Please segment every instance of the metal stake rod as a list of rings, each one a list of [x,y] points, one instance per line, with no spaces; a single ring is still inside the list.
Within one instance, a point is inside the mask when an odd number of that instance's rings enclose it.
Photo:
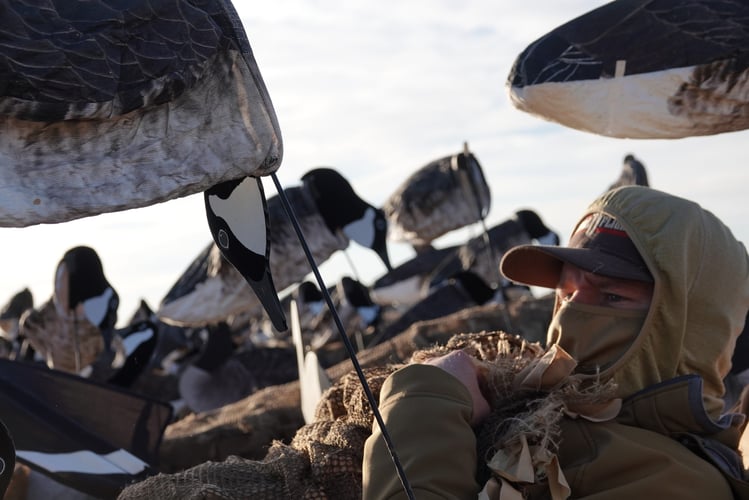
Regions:
[[[387,446],[403,487],[410,500],[416,499],[398,457],[391,439],[378,408],[377,402],[374,396],[358,361],[353,347],[347,335],[335,308],[329,293],[307,244],[292,208],[274,171],[271,176],[283,206],[295,230],[323,295],[336,325],[341,338],[361,383]]]

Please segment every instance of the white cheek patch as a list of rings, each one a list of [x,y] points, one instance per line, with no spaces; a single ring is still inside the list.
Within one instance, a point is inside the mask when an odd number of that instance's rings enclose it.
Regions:
[[[239,242],[248,249],[259,255],[265,255],[266,249],[266,235],[264,209],[262,195],[255,179],[247,177],[234,189],[227,200],[214,195],[208,196],[210,206],[215,214],[223,219]]]
[[[123,346],[125,351],[125,355],[127,356],[131,355],[138,346],[152,338],[154,334],[153,330],[149,328],[145,330],[134,333],[130,335],[123,339]]]
[[[538,238],[537,239],[538,244],[541,245],[557,245],[556,235],[552,232],[550,232]]]
[[[93,324],[99,326],[106,315],[109,307],[109,301],[113,294],[113,290],[109,287],[107,287],[103,294],[97,297],[93,297],[87,300],[83,303],[84,313],[87,319]]]
[[[371,248],[374,242],[375,236],[374,222],[375,216],[375,210],[369,207],[360,219],[354,221],[343,227],[344,234],[351,240],[359,244],[368,248]]]

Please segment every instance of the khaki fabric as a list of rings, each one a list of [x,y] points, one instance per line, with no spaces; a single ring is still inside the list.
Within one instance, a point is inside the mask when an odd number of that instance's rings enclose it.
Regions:
[[[699,374],[704,380],[704,402],[709,414],[716,420],[722,412],[724,388],[722,380],[730,369],[730,361],[737,338],[743,328],[749,304],[749,260],[744,245],[736,240],[729,229],[711,213],[693,202],[646,187],[628,186],[607,193],[591,204],[580,220],[592,213],[600,212],[615,218],[626,230],[654,277],[654,293],[651,307],[639,336],[622,356],[602,373],[602,377],[613,376],[620,388],[620,396],[625,397],[645,387],[682,375]]]
[[[551,450],[560,469],[548,469],[538,477],[554,478],[560,487],[554,489],[540,481],[530,484],[515,482],[511,486],[526,498],[575,498],[591,500],[644,498],[715,499],[748,498],[743,468],[731,469],[744,419],[741,415],[723,415],[723,379],[728,372],[735,342],[743,327],[749,303],[749,259],[744,245],[736,240],[728,228],[698,204],[645,187],[627,186],[606,193],[590,205],[580,220],[596,212],[613,217],[624,227],[654,277],[654,293],[650,308],[635,339],[626,348],[614,350],[616,355],[600,373],[574,375],[591,383],[615,382],[613,395],[624,400],[620,413],[612,420],[594,421],[565,412]],[[412,484],[423,485],[440,478],[423,498],[476,498],[474,475],[466,475],[467,462],[455,468],[453,458],[471,455],[475,442],[464,435],[470,428],[465,389],[444,381],[438,391],[432,381],[445,375],[408,368],[384,383],[389,389],[381,398],[384,419],[406,464],[419,463],[406,471]],[[364,461],[364,499],[405,498],[405,492],[397,489],[383,467],[370,467],[386,460],[374,434],[366,443]],[[418,408],[427,408],[447,421],[446,426],[418,439],[411,438],[413,430],[429,416]],[[483,500],[504,500],[510,492],[506,479],[494,477],[477,497]],[[430,393],[429,404],[408,395]],[[476,463],[478,468],[485,457],[478,453]]]

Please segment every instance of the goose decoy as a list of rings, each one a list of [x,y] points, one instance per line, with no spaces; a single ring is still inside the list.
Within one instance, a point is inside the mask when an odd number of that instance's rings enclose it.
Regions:
[[[495,290],[491,287],[479,276],[472,272],[468,271],[458,273],[438,286],[430,290],[427,296],[410,307],[397,318],[378,331],[368,342],[367,347],[371,347],[392,338],[406,330],[412,324],[421,321],[426,321],[445,316],[466,308],[484,304],[491,300],[495,295]]]
[[[417,253],[422,252],[430,247],[432,241],[452,230],[483,220],[489,212],[491,197],[489,188],[478,160],[468,149],[466,144],[463,152],[438,159],[424,166],[408,177],[384,203],[383,208],[390,226],[389,240],[407,242],[413,246]]]
[[[98,254],[91,247],[79,246],[67,251],[57,265],[53,296],[38,309],[31,310],[22,317],[18,332],[29,340],[31,347],[44,359],[50,368],[81,374],[104,352],[113,356],[112,343],[119,302],[118,294],[106,279]]]
[[[77,322],[88,322],[99,329],[104,340],[104,350],[110,350],[114,328],[117,321],[117,311],[119,304],[119,296],[104,275],[102,263],[97,253],[93,248],[85,246],[80,246],[69,249],[63,256],[56,269],[54,292],[54,301],[60,316],[70,317]]]
[[[0,25],[4,42],[0,46],[0,126],[3,132],[0,148],[0,226],[23,227],[34,224],[62,222],[87,216],[145,206],[196,193],[227,180],[272,174],[280,165],[282,154],[281,136],[275,112],[240,19],[229,0],[160,0],[123,2],[104,0],[93,3],[31,3],[15,0],[5,0]]]
[[[27,343],[24,338],[19,337],[19,325],[21,317],[26,311],[33,309],[33,295],[27,287],[12,296],[10,300],[6,303],[0,311],[0,340],[5,346],[6,352],[6,356],[12,359],[24,358],[25,354],[21,353],[27,348]]]
[[[510,283],[499,275],[499,262],[506,251],[515,246],[534,243],[549,245],[559,245],[560,239],[556,232],[548,228],[536,211],[529,209],[521,209],[516,211],[513,217],[491,228],[487,231],[489,246],[484,235],[472,238],[458,247],[450,257],[443,260],[431,275],[429,281],[429,286],[433,287],[446,280],[460,273],[469,271],[484,278],[492,287],[501,288]]]
[[[284,189],[284,193],[295,214],[315,262],[320,265],[337,251],[346,249],[351,240],[375,251],[389,270],[390,266],[386,245],[387,223],[383,211],[362,200],[343,176],[332,168],[317,168],[303,175],[301,185]],[[250,312],[261,315],[260,303],[240,273],[222,257],[216,244],[212,243],[198,256],[163,299],[157,314],[160,319],[171,324],[196,327],[219,322],[239,313]],[[310,272],[310,267],[290,220],[278,195],[267,199],[269,238],[269,245],[274,249],[269,257],[269,268],[277,288],[282,290],[299,282]]]
[[[749,4],[737,1],[713,2],[706,0],[642,1],[616,0],[572,20],[531,43],[516,59],[507,80],[511,100],[517,108],[543,118],[572,128],[612,137],[646,139],[663,139],[716,134],[749,128],[749,77]]]
[[[119,387],[130,388],[138,378],[147,370],[158,343],[158,326],[149,320],[145,320],[131,325],[116,332],[122,340],[124,362],[106,382]]]
[[[243,349],[235,343],[232,330],[227,323],[223,322],[206,327],[206,340],[196,358],[187,362],[179,377],[179,392],[187,407],[195,412],[202,412],[218,408],[237,401],[264,387],[290,382],[297,378],[296,357],[292,348],[273,348]]]
[[[382,307],[374,302],[371,297],[368,287],[363,284],[359,281],[348,276],[343,276],[338,284],[341,290],[340,295],[344,297],[345,302],[356,311],[360,319],[360,327],[364,329],[376,324],[380,317]]]
[[[645,166],[636,158],[631,154],[627,154],[624,159],[620,176],[614,183],[609,186],[608,190],[627,185],[638,185],[648,187],[649,185],[647,173]]]
[[[470,238],[467,242],[420,254],[398,267],[395,271],[380,278],[372,286],[372,299],[381,304],[413,305],[427,297],[431,290],[462,272],[471,272],[482,277],[493,287],[505,289],[510,284],[500,277],[498,270],[499,261],[505,252],[516,245],[533,243],[558,245],[560,240],[558,234],[547,227],[536,211],[529,209],[521,209],[516,211],[513,217],[487,230],[490,246],[487,246],[485,235]]]
[[[18,334],[18,323],[23,313],[28,310],[33,308],[33,295],[27,287],[12,296],[10,300],[4,305],[0,311],[0,337],[4,337],[11,341],[15,341]]]

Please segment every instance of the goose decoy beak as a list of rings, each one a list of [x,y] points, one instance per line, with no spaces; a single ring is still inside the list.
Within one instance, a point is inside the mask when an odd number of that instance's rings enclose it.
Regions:
[[[267,204],[260,178],[246,177],[220,183],[205,191],[204,198],[208,222],[213,239],[223,255],[246,280],[258,297],[275,328],[279,331],[287,331],[286,319],[273,283],[269,264],[270,244]]]
[[[394,269],[390,263],[387,246],[387,234],[388,228],[387,217],[382,209],[377,209],[375,213],[374,224],[374,239],[371,246],[372,250],[380,257],[386,267],[388,273]]]

